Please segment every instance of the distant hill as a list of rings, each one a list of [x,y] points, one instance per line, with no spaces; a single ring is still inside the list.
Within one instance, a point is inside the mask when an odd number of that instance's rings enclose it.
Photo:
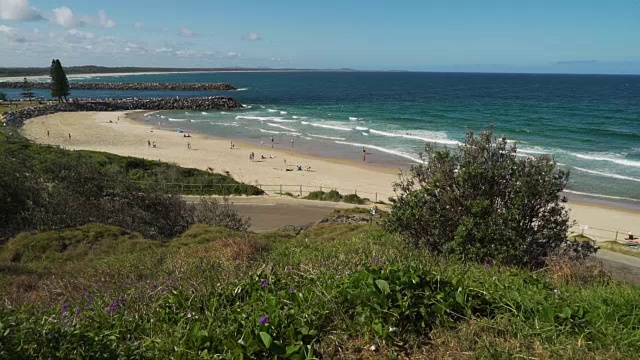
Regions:
[[[136,73],[159,72],[186,72],[231,71],[323,71],[356,71],[358,70],[344,68],[340,69],[298,69],[288,68],[284,69],[262,68],[240,68],[236,67],[218,68],[186,68],[152,67],[108,67],[92,65],[87,65],[83,66],[75,66],[65,67],[65,71],[68,75],[112,73]],[[49,75],[49,67],[44,67],[40,68],[34,67],[8,67],[4,68],[0,68],[0,77],[37,76],[45,76]]]

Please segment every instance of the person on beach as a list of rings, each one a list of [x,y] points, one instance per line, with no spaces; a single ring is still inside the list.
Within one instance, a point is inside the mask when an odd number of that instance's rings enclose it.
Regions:
[[[71,135],[72,134],[68,133],[68,138],[71,139]]]
[[[51,136],[50,135],[50,133],[48,129],[47,131],[47,137]]]
[[[264,141],[261,141],[261,146],[264,146]]]
[[[148,141],[148,148],[152,147],[151,146],[151,143],[149,139]]]
[[[156,143],[155,140],[152,144],[153,148],[156,148]]]
[[[294,141],[295,140],[291,139],[291,149],[293,152],[294,145]]]
[[[191,149],[191,144],[189,141],[187,144],[188,149]]]
[[[628,237],[624,239],[627,240],[636,240],[639,238],[636,238],[630,231],[628,234]]]
[[[271,146],[273,149],[274,145],[274,138],[275,137],[271,136]]]
[[[366,160],[366,150],[363,146],[362,152],[363,150],[363,162],[367,161]]]

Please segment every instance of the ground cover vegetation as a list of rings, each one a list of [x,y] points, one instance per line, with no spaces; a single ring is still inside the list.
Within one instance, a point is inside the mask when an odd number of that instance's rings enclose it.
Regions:
[[[326,220],[301,232],[252,233],[232,209],[221,211],[218,204],[206,202],[188,223],[166,222],[173,233],[160,237],[112,222],[73,224],[17,234],[0,247],[0,358],[290,358],[483,358],[630,359],[640,352],[640,288],[611,280],[598,264],[587,260],[589,242],[567,242],[566,215],[557,205],[567,176],[548,159],[519,159],[489,133],[478,138],[471,135],[459,150],[446,153],[427,150],[427,161],[398,186],[399,194],[388,217],[366,224],[337,224]],[[8,207],[38,202],[29,193],[56,183],[23,181],[8,177],[3,187],[19,190]],[[146,199],[140,211],[168,210],[174,203],[161,207]],[[339,212],[329,217],[363,214],[363,209]],[[91,186],[81,183],[77,190],[92,195]],[[148,188],[136,188],[135,192],[147,194]],[[21,175],[42,174],[31,170]],[[19,170],[20,162],[8,164]],[[493,248],[493,255],[481,247]],[[62,167],[61,176],[69,176]]]

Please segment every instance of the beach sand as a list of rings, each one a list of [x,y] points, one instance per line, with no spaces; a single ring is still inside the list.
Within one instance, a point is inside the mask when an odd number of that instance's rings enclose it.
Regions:
[[[398,179],[398,170],[359,164],[353,161],[320,159],[278,148],[272,149],[270,145],[258,146],[236,142],[233,151],[228,140],[215,139],[199,134],[192,134],[192,138],[185,138],[180,134],[127,118],[127,114],[123,112],[109,112],[101,113],[79,112],[75,113],[60,113],[30,120],[25,123],[22,131],[24,135],[36,142],[62,146],[68,149],[92,150],[175,163],[181,166],[203,169],[212,168],[216,172],[229,172],[237,181],[257,185],[276,185],[271,187],[263,186],[266,191],[273,193],[279,192],[279,185],[284,184],[283,192],[299,193],[302,184],[304,193],[322,188],[326,190],[336,188],[343,194],[358,192],[360,196],[375,199],[376,192],[379,200],[384,200],[393,195],[392,183]],[[640,211],[579,201],[570,201],[568,205],[573,220],[588,227],[583,233],[598,240],[614,240],[616,230],[620,240],[629,232],[640,235]],[[288,165],[310,166],[313,171],[285,171],[285,158]],[[250,152],[255,152],[256,162],[249,161]],[[148,140],[157,144],[156,148],[147,147]],[[187,149],[187,142],[191,143],[192,150]],[[580,227],[573,227],[574,231],[581,232]],[[262,154],[268,159],[262,160]],[[47,138],[47,130],[51,133]]]
[[[30,120],[25,123],[22,132],[29,138],[37,142],[63,146],[68,149],[77,149],[101,151],[117,154],[175,163],[181,166],[203,169],[211,168],[220,173],[227,171],[237,180],[248,184],[272,185],[263,187],[267,192],[279,192],[279,185],[283,183],[283,192],[299,193],[302,184],[304,193],[322,188],[326,191],[336,188],[341,194],[351,194],[357,190],[359,195],[373,200],[378,192],[378,200],[384,200],[393,195],[392,183],[398,179],[398,170],[372,167],[341,160],[332,161],[315,158],[287,150],[288,144],[276,144],[274,150],[266,141],[263,147],[234,141],[235,148],[230,150],[230,141],[214,139],[198,134],[191,134],[192,138],[186,138],[181,134],[127,118],[125,112],[78,112],[76,113],[60,113]],[[287,164],[291,170],[297,166],[310,167],[312,171],[285,171]],[[157,148],[148,147],[147,141],[156,142]],[[255,152],[255,161],[251,162],[248,157],[251,152]],[[187,142],[191,143],[192,150],[187,148]],[[50,136],[46,137],[49,129]],[[264,155],[267,159],[260,159]],[[68,138],[70,132],[72,137]]]

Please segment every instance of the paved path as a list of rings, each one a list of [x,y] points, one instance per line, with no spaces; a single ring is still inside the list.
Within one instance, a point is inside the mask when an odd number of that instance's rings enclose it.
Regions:
[[[596,254],[596,258],[602,261],[604,268],[610,272],[615,279],[627,281],[631,283],[640,285],[640,258],[635,257],[611,251],[604,249],[600,249]]]
[[[288,197],[266,196],[259,197],[231,197],[230,201],[232,205],[242,216],[251,218],[251,231],[260,232],[275,230],[287,225],[293,225],[300,226],[314,223],[318,221],[335,209],[359,207],[369,208],[369,205],[358,205],[336,202],[321,201],[298,199]],[[186,202],[197,202],[200,197],[194,196],[185,196]],[[213,197],[220,201],[222,197]]]

